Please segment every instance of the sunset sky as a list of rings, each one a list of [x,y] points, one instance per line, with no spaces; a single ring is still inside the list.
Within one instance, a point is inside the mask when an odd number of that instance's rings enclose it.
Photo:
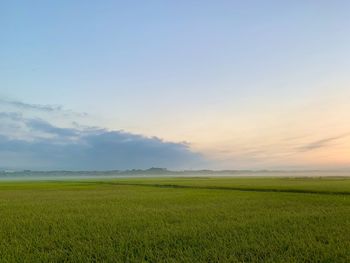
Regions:
[[[1,1],[0,9],[0,169],[70,169],[75,170],[148,168],[153,166],[182,169],[350,169],[350,1],[344,1],[133,1]]]

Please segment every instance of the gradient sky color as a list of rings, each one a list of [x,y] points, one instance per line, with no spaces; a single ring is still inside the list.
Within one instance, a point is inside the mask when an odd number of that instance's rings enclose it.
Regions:
[[[0,100],[20,102],[31,105],[59,105],[73,113],[88,113],[85,117],[69,114],[66,120],[60,115],[34,117],[52,121],[59,127],[69,128],[72,122],[118,131],[122,130],[147,137],[156,136],[170,142],[187,142],[191,151],[202,155],[209,161],[190,168],[241,169],[349,169],[350,163],[350,1],[73,1],[1,1],[0,9]],[[4,105],[2,112],[13,112],[13,105]],[[17,108],[16,112],[29,113]]]

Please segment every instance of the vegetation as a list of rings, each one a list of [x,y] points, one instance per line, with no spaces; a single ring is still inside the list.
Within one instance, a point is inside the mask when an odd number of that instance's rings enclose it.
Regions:
[[[213,262],[350,262],[350,179],[344,178],[229,178],[154,178],[140,179],[131,179],[63,181],[0,182],[0,252],[1,262]]]

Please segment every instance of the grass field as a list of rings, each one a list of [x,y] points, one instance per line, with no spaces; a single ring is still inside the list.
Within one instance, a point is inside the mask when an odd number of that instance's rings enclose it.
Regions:
[[[194,178],[138,179],[134,178],[97,181],[15,182],[0,182],[0,262],[258,262],[350,262],[350,179],[342,178]]]

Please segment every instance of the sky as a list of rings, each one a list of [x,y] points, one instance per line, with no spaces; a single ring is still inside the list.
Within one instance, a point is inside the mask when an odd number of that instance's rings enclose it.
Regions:
[[[180,169],[350,169],[350,1],[193,1],[79,1],[19,1],[13,0],[0,2],[0,168],[93,170],[147,168],[152,166]]]

